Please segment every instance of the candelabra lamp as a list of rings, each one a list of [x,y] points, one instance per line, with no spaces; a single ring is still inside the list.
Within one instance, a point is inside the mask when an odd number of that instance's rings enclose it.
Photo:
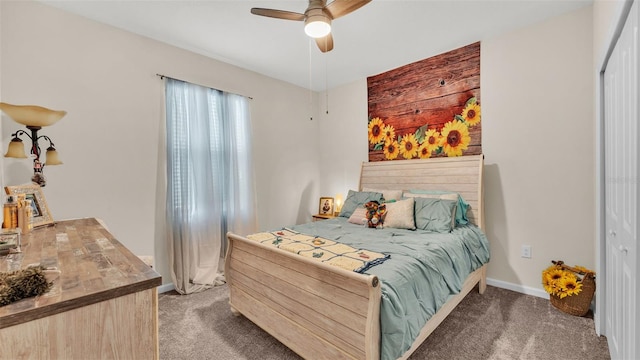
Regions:
[[[29,131],[19,130],[11,134],[12,138],[9,144],[7,152],[4,156],[11,158],[28,158],[25,151],[22,139],[20,137],[24,135],[31,140],[31,144],[30,157],[33,158],[33,165],[34,173],[31,180],[42,187],[46,185],[46,180],[43,174],[43,169],[45,165],[58,165],[62,164],[52,141],[47,135],[38,135],[38,131],[43,127],[52,125],[66,115],[66,111],[61,111],[51,110],[43,107],[31,105],[13,105],[0,102],[0,109],[7,115],[16,122],[26,126]],[[46,160],[43,164],[40,159],[41,151],[39,143],[40,139],[47,141],[49,146],[46,149]]]

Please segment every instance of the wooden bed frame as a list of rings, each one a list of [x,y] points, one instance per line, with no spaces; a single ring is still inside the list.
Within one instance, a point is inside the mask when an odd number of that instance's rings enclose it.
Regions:
[[[264,245],[235,234],[227,233],[229,241],[225,264],[225,276],[230,289],[230,306],[235,315],[242,314],[302,357],[309,359],[380,359],[380,309],[381,293],[379,280],[375,275],[360,274],[329,265],[273,247]],[[452,158],[366,162],[362,164],[360,188],[444,190],[459,192],[471,206],[467,214],[470,221],[483,229],[484,225],[483,206],[483,155]],[[400,359],[407,359],[446,317],[478,283],[480,294],[486,290],[486,265],[468,275],[460,293],[452,297],[425,325],[412,346]]]

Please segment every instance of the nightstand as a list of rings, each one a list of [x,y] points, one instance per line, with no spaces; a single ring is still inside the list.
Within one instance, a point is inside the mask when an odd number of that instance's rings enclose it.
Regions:
[[[323,220],[330,219],[334,218],[335,216],[328,214],[316,214],[312,216],[312,221],[319,221]]]

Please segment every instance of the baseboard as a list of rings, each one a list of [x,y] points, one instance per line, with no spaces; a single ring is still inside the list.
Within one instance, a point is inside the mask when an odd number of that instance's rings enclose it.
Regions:
[[[545,290],[530,287],[526,286],[502,281],[489,278],[487,278],[487,284],[493,286],[517,292],[542,298],[549,299],[549,294],[544,291]]]
[[[158,293],[163,293],[171,291],[175,289],[173,282],[168,284],[165,284],[158,286]]]

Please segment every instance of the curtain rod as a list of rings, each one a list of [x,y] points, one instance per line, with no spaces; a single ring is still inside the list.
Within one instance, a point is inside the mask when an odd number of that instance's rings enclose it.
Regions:
[[[210,86],[194,83],[190,81],[180,79],[165,75],[156,73],[156,76],[160,77],[161,81],[162,79],[167,78],[180,81],[185,82],[191,83],[196,85],[201,86],[215,90],[231,93],[245,97],[253,101],[253,97],[244,95],[243,94],[239,94],[235,92],[223,90],[222,89],[214,88]]]

